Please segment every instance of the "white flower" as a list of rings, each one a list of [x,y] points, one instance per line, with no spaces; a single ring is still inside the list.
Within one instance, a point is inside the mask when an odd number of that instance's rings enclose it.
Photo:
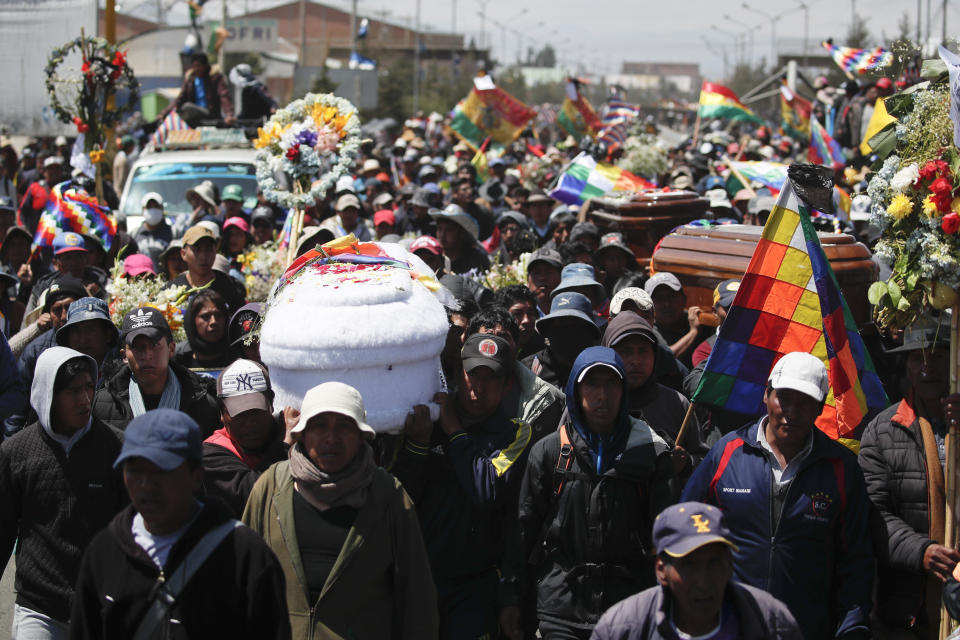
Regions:
[[[899,170],[890,180],[890,188],[899,193],[903,192],[918,180],[919,176],[919,166],[916,162]]]

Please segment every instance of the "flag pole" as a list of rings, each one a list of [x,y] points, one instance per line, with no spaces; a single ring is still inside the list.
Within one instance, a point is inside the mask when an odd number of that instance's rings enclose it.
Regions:
[[[701,122],[700,108],[698,106],[696,118],[695,120],[693,138],[691,147],[695,148],[697,143]]]
[[[678,445],[682,442],[689,424],[691,423],[694,414],[695,404],[691,402],[689,406],[675,440],[675,445]]]
[[[944,545],[952,549],[957,549],[957,537],[958,530],[956,525],[957,509],[957,470],[960,466],[960,447],[958,441],[960,430],[956,424],[948,424],[948,431],[945,444],[946,451],[944,472],[946,501],[945,510],[945,528]],[[958,368],[960,368],[958,347],[960,340],[960,303],[954,305],[952,312],[950,339],[950,389],[952,394],[956,394],[960,389],[960,380],[958,380]],[[953,625],[951,617],[941,601],[939,633],[940,640],[946,640],[950,633]]]
[[[734,167],[733,162],[727,154],[723,154],[723,158],[727,163],[731,171],[737,179],[750,194],[752,198],[757,197],[757,193],[752,187],[749,180],[748,180]]]

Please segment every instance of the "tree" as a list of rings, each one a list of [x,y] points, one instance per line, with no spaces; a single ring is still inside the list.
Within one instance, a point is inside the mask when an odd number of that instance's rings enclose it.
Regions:
[[[854,14],[853,19],[846,34],[844,42],[839,44],[851,47],[858,48],[863,48],[869,45],[870,35],[867,25],[867,19],[858,14]]]
[[[556,66],[556,53],[554,49],[551,45],[547,44],[536,55],[533,60],[533,66],[542,67],[549,67],[551,68]]]

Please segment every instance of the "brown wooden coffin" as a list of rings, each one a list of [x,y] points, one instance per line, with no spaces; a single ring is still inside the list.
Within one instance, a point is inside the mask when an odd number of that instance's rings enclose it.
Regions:
[[[639,266],[646,268],[658,242],[674,228],[705,216],[710,201],[691,191],[642,191],[620,198],[595,198],[585,204],[585,219],[597,225],[602,233],[620,232],[636,256]]]
[[[726,225],[710,228],[683,226],[665,237],[653,255],[651,269],[674,273],[684,286],[689,305],[712,307],[712,293],[717,284],[725,279],[742,277],[748,265],[762,232],[762,227],[743,225]],[[878,267],[871,259],[871,252],[866,246],[847,234],[819,232],[819,239],[836,275],[843,294],[859,327],[871,322],[871,311],[867,296],[867,289],[878,277]]]

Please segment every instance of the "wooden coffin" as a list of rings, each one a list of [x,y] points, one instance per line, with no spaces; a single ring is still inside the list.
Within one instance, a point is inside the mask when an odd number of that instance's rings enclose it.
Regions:
[[[588,201],[585,205],[585,219],[596,224],[602,233],[620,232],[636,256],[638,264],[645,270],[658,242],[676,227],[704,217],[709,205],[709,200],[689,191],[645,191],[634,192],[623,198],[599,198]]]
[[[762,226],[725,225],[711,228],[684,226],[665,237],[652,257],[651,268],[656,271],[667,271],[675,274],[684,286],[689,305],[711,308],[714,287],[725,279],[741,278],[749,263],[762,232]],[[871,259],[871,252],[866,246],[847,234],[819,232],[818,236],[837,278],[846,301],[858,326],[863,326],[871,321],[871,311],[867,296],[867,289],[878,277],[878,267]]]

